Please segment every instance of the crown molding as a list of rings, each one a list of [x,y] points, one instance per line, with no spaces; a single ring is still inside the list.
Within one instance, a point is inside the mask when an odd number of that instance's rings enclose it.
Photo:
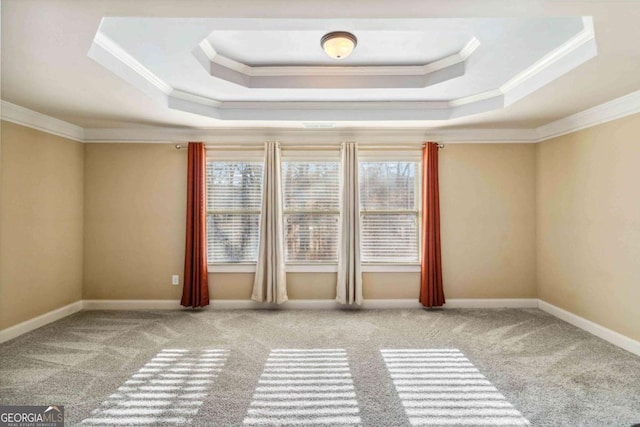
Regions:
[[[51,134],[81,142],[85,142],[85,130],[81,127],[72,124],[12,103],[2,100],[1,102],[0,115],[1,119],[10,122],[28,127]]]
[[[407,75],[426,74],[443,69],[466,60],[480,46],[480,42],[473,36],[457,53],[453,54],[423,65],[406,65],[384,66],[379,65],[369,66],[358,65],[346,66],[291,66],[287,65],[277,66],[251,66],[227,57],[216,51],[211,44],[208,39],[204,39],[198,46],[207,59],[232,70],[246,75],[250,77],[274,77],[309,76],[342,76],[346,75],[359,76],[393,75],[400,76]]]
[[[348,140],[357,140],[369,144],[381,143],[420,144],[425,140],[449,143],[536,143],[635,114],[640,113],[640,90],[533,129],[461,129],[395,128],[342,128],[336,127],[323,129],[305,128],[296,129],[286,128],[211,128],[207,129],[161,128],[137,129],[111,128],[83,128],[11,103],[1,100],[0,118],[4,120],[77,141],[89,143],[173,143],[194,140],[237,144],[263,142],[267,140],[278,140],[285,143],[290,142],[298,144],[323,144]]]
[[[640,90],[639,90],[588,109],[541,126],[536,129],[538,136],[538,142],[543,141],[611,121],[628,116],[633,114],[640,113]]]
[[[499,90],[505,94],[524,83],[528,80],[540,74],[554,64],[559,62],[575,51],[586,45],[592,47],[594,51],[594,57],[596,48],[595,43],[595,36],[592,17],[582,17],[583,29],[577,34],[564,43],[541,58],[532,65],[516,75],[501,86]]]
[[[196,59],[211,76],[248,88],[306,88],[310,89],[329,88],[422,88],[465,75],[467,60],[481,43],[473,36],[458,52],[423,65],[369,66],[360,65],[342,66],[285,65],[279,66],[251,66],[232,59],[216,51],[208,39],[204,39],[193,52]],[[100,34],[102,38],[107,38],[104,34]]]
[[[166,83],[122,48],[110,38],[100,32],[95,35],[94,44],[100,47],[111,54],[114,57],[139,75],[164,94],[169,95],[174,89]]]
[[[459,106],[476,103],[485,100],[495,99],[501,97],[503,98],[503,108],[508,106],[528,95],[551,81],[597,55],[593,22],[592,17],[582,17],[583,29],[577,34],[555,49],[545,55],[533,64],[516,75],[496,89],[491,90],[460,98],[450,101],[451,106]]]
[[[416,144],[417,148],[426,140],[448,143],[534,143],[538,134],[532,129],[470,129],[458,130],[411,128],[351,128],[307,129],[275,128],[233,128],[199,129],[164,128],[162,129],[86,129],[85,143],[125,142],[138,143],[176,143],[195,140],[210,143],[243,144],[261,143],[267,140],[276,140],[285,144],[308,145],[340,143],[346,140],[354,140],[368,144]]]

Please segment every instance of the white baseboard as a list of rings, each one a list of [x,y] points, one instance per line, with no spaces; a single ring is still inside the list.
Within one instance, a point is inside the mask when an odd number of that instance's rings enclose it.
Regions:
[[[537,299],[533,298],[529,299],[524,298],[520,299],[513,299],[500,298],[496,299],[447,299],[442,309],[472,308],[537,308]],[[364,301],[361,307],[368,309],[420,309],[424,308],[420,302],[416,299],[369,299]]]
[[[268,303],[261,303],[249,300],[212,300],[209,309],[241,309],[294,310],[302,310],[306,309],[311,310],[325,310],[338,309],[343,307],[334,300],[303,300],[290,300],[282,304]]]
[[[183,308],[180,304],[180,300],[83,300],[83,310],[170,310]]]
[[[542,300],[538,300],[538,308],[554,316],[613,344],[639,356],[640,356],[640,342],[577,315],[546,302]]]
[[[83,301],[77,301],[70,304],[51,311],[31,319],[5,329],[0,330],[0,343],[2,343],[34,330],[41,327],[75,313],[81,311],[83,307]]]
[[[447,299],[444,308],[538,308],[538,300],[535,298],[517,298],[513,299],[507,298],[499,298],[495,299]]]
[[[304,309],[315,310],[325,310],[347,308],[357,308],[357,306],[346,306],[339,304],[334,300],[326,300],[290,300],[283,304],[265,303],[261,303],[250,300],[211,300],[209,305],[203,309],[213,310],[300,310]],[[186,308],[181,306],[179,300],[84,300],[84,310],[177,310]],[[363,303],[362,308],[406,308],[408,307],[417,308],[421,307],[417,301],[411,300],[409,304],[404,300],[368,300]]]
[[[365,299],[360,307],[364,309],[419,309],[423,308],[417,298],[413,299]]]
[[[423,307],[417,299],[365,299],[361,306],[353,305],[342,305],[333,300],[317,300],[290,300],[283,304],[261,303],[250,300],[211,300],[210,305],[204,309],[280,309],[286,310],[309,309],[347,309],[351,308],[376,309],[418,309]],[[160,310],[183,309],[179,300],[84,300],[83,309],[88,310]],[[537,308],[537,299],[449,299],[443,308]]]
[[[632,353],[640,356],[640,342],[539,299],[448,299],[445,308],[538,308],[554,316]],[[0,331],[0,343],[7,341],[82,310],[176,310],[183,309],[179,300],[81,300]],[[368,309],[419,309],[423,307],[416,299],[367,299],[360,307],[353,305],[347,306],[339,304],[334,300],[292,300],[280,305],[259,303],[249,300],[212,300],[207,309],[282,309],[287,310],[310,309],[355,309],[359,308]]]

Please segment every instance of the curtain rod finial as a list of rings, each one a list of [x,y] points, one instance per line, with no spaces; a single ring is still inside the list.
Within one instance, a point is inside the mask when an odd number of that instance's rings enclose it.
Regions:
[[[429,144],[434,144],[440,149],[444,149],[446,145],[434,142],[425,142],[423,146],[424,147],[426,147],[428,143]]]

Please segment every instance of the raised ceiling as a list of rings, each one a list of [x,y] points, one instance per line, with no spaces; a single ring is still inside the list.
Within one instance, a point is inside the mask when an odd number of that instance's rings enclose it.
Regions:
[[[91,58],[169,108],[222,120],[320,120],[339,121],[368,120],[446,120],[506,107],[595,56],[597,52],[591,17],[563,17],[559,18],[502,18],[349,20],[321,19],[103,18],[88,54]],[[347,59],[337,61],[324,54],[319,42],[323,35],[333,30],[347,30],[359,38],[358,47]]]
[[[202,1],[92,0],[2,0],[2,99],[87,128],[196,127],[297,127],[330,122],[333,127],[508,128],[532,128],[640,89],[640,47],[634,41],[639,38],[640,3],[631,1],[608,2],[506,1],[376,1],[346,3],[339,1]],[[330,30],[350,30],[358,36],[360,42],[353,55],[337,64],[324,55],[319,44],[320,37]]]

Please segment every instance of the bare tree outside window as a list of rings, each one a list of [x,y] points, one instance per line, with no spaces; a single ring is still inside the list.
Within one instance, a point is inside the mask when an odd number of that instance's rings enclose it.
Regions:
[[[417,262],[419,258],[419,199],[417,194],[419,161],[360,161],[360,190],[362,230],[361,241],[363,262]],[[340,164],[338,160],[328,161],[286,159],[282,162],[286,262],[337,262],[339,237],[340,181]],[[207,208],[208,262],[213,263],[239,263],[257,261],[262,195],[263,163],[259,161],[209,161],[207,165]]]
[[[337,262],[337,250],[340,195],[339,181],[340,161],[320,161],[284,160],[283,165],[285,241],[285,259],[289,262]]]
[[[360,162],[360,191],[362,230],[362,262],[415,262],[419,261],[418,234],[419,209],[418,204],[416,178],[417,162],[411,161],[381,161],[369,162]]]
[[[223,161],[207,162],[207,211],[208,263],[228,263],[253,262],[257,260],[262,192],[263,166],[261,162]]]

